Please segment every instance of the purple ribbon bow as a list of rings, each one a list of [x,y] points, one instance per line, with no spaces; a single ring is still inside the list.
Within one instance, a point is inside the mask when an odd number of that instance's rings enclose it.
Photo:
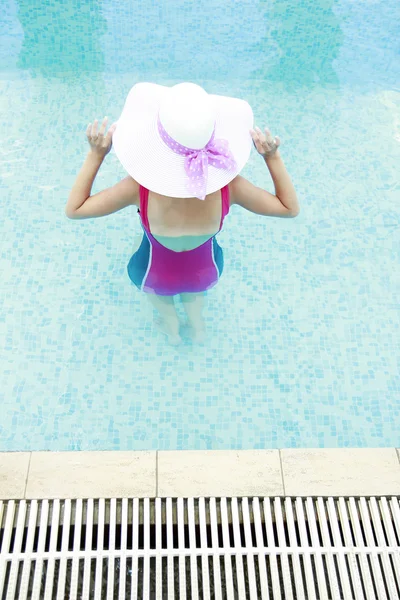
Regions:
[[[160,136],[166,145],[176,153],[185,156],[185,170],[188,178],[187,185],[187,189],[189,194],[200,199],[204,200],[206,196],[207,183],[208,177],[208,166],[209,164],[217,168],[224,168],[228,170],[234,170],[236,167],[236,162],[230,150],[228,141],[223,139],[214,139],[215,131],[214,131],[210,140],[204,148],[198,150],[189,148],[182,145],[169,136],[161,123],[160,119],[158,119],[158,129]]]

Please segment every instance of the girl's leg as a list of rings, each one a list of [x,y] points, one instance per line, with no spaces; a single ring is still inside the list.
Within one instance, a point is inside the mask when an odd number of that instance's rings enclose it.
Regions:
[[[195,294],[181,294],[183,305],[189,321],[189,323],[193,330],[193,337],[195,341],[203,342],[205,338],[205,325],[202,313],[205,305],[205,300],[206,292]]]
[[[174,296],[158,296],[154,294],[146,294],[153,306],[159,313],[161,317],[161,322],[160,326],[163,332],[168,336],[168,340],[171,344],[176,345],[182,341],[179,334],[179,319],[175,309]]]

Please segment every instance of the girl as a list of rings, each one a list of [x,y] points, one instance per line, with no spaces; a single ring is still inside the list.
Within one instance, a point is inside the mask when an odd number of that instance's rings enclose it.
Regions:
[[[203,340],[205,329],[202,314],[206,291],[217,283],[223,271],[223,252],[215,239],[231,206],[236,204],[256,214],[279,217],[295,217],[299,212],[297,196],[279,152],[280,140],[265,129],[265,136],[258,127],[253,130],[253,113],[246,101],[230,97],[211,95],[195,84],[184,83],[169,87],[139,82],[130,91],[120,118],[107,132],[107,117],[98,129],[97,119],[86,131],[90,149],[71,191],[65,209],[66,215],[73,220],[104,216],[132,205],[137,206],[143,231],[142,243],[129,261],[128,272],[131,281],[146,294],[160,315],[162,328],[170,343],[175,345],[180,343],[180,325],[173,298],[180,295],[196,342]],[[129,175],[117,184],[92,196],[91,189],[97,172],[113,144],[117,156]],[[238,175],[249,158],[252,142],[265,162],[275,185],[275,196]]]

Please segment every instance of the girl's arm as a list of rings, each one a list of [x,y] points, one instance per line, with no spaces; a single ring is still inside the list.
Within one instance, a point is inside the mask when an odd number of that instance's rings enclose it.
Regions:
[[[235,203],[252,212],[265,216],[288,217],[294,217],[298,215],[300,210],[295,190],[278,149],[280,142],[277,136],[274,141],[270,133],[266,128],[266,135],[265,137],[257,127],[257,130],[251,132],[256,149],[262,155],[273,180],[275,188],[275,195],[274,195],[263,189],[256,186],[241,176],[237,176],[230,184],[231,200],[231,204]]]
[[[80,219],[104,216],[115,212],[138,202],[139,186],[131,177],[127,177],[115,185],[91,196],[91,191],[94,180],[102,163],[112,146],[112,136],[116,126],[111,127],[105,136],[107,118],[105,118],[99,131],[97,134],[97,121],[87,127],[87,136],[91,148],[78,175],[70,193],[65,209],[66,216],[72,219]]]

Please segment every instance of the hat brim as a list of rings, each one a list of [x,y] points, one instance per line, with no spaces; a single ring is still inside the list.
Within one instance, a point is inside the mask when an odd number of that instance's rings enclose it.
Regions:
[[[165,145],[158,133],[157,122],[160,103],[168,87],[150,83],[138,83],[131,89],[113,135],[113,147],[118,158],[125,169],[139,184],[159,194],[181,198],[188,197],[186,173],[184,167],[184,157],[175,153]],[[215,104],[216,116],[215,139],[224,139],[228,141],[230,149],[236,161],[237,167],[234,171],[209,165],[206,193],[211,194],[228,184],[243,168],[249,158],[252,146],[252,140],[249,131],[253,126],[253,111],[246,101],[236,98],[209,94]]]

